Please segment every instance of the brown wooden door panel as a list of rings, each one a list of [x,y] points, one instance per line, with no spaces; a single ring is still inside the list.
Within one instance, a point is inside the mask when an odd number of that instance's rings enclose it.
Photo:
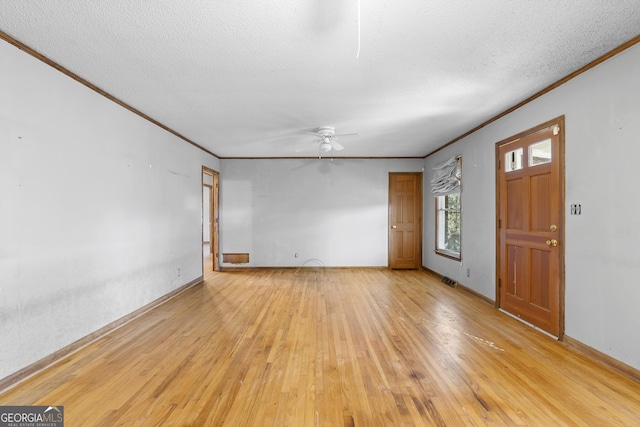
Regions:
[[[391,231],[394,236],[394,240],[400,243],[393,246],[393,251],[392,258],[398,260],[415,260],[417,256],[415,245],[415,233],[408,231],[395,231]]]
[[[509,231],[514,229],[521,230],[524,226],[523,198],[524,186],[525,184],[522,179],[513,179],[506,182],[505,201],[507,205],[506,227]]]
[[[420,268],[422,261],[421,249],[422,193],[422,173],[389,173],[389,267],[396,269],[413,269]]]
[[[552,191],[551,174],[548,173],[544,175],[535,175],[530,177],[530,198],[529,202],[531,217],[530,226],[530,231],[541,231],[548,232],[551,224],[551,209],[549,202],[552,196]]]
[[[529,298],[530,303],[533,304],[542,309],[549,310],[550,306],[549,293],[551,284],[549,282],[549,275],[547,272],[551,269],[550,250],[531,249],[531,282],[540,284],[532,289]]]
[[[526,285],[525,280],[526,276],[524,271],[526,267],[524,261],[525,255],[525,250],[523,247],[515,245],[509,245],[507,251],[507,256],[506,261],[507,269],[506,273],[508,278],[506,282],[506,297],[515,298],[522,301],[524,298],[527,285]]]
[[[563,232],[559,229],[563,224],[563,191],[561,136],[555,123],[548,123],[530,133],[515,137],[509,142],[499,143],[497,148],[498,164],[497,176],[498,230],[498,299],[500,307],[554,335],[561,336],[563,327],[561,323],[561,291],[563,248]],[[513,161],[520,155],[522,160]],[[546,146],[546,151],[540,148]]]

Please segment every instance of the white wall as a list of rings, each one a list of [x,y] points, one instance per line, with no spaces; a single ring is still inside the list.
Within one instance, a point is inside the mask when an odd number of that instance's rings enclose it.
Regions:
[[[219,170],[218,160],[128,111],[5,42],[0,43],[0,378],[5,377],[114,321],[202,275],[201,222],[201,165]]]
[[[428,173],[433,166],[453,154],[463,154],[463,265],[435,255],[429,250],[424,251],[423,261],[425,266],[453,278],[490,298],[495,298],[495,143],[551,119],[564,114],[566,121],[566,177],[565,270],[566,276],[565,331],[567,335],[636,368],[640,368],[640,317],[637,312],[640,305],[640,257],[638,249],[640,238],[640,202],[636,185],[639,181],[637,167],[640,149],[640,46],[636,45],[606,62],[425,160],[425,182],[429,180]],[[434,228],[433,197],[426,192],[425,203],[425,242],[433,241],[429,233]],[[569,216],[569,204],[582,204],[582,216]],[[471,268],[471,278],[465,276],[466,268]]]
[[[423,159],[284,159],[280,160],[221,160],[220,240],[222,253],[250,253],[250,266],[298,266],[310,259],[318,259],[328,266],[388,266],[387,250],[388,244],[388,172],[421,172]]]

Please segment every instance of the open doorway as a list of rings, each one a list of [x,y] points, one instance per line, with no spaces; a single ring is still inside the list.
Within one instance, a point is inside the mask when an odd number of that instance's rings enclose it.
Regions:
[[[203,166],[202,171],[202,189],[203,193],[202,204],[202,223],[203,231],[202,235],[203,257],[203,273],[214,271],[219,271],[218,242],[218,217],[219,185],[219,174],[218,172]]]

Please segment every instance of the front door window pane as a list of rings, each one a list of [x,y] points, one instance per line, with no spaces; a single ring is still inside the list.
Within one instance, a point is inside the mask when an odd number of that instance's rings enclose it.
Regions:
[[[529,166],[534,166],[551,162],[552,158],[551,147],[551,139],[549,138],[529,146]]]
[[[505,157],[506,172],[510,172],[522,169],[523,167],[523,154],[524,152],[522,147],[515,150],[508,152]]]

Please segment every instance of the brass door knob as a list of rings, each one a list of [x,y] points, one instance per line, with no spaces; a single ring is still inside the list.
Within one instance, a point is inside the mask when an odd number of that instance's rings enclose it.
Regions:
[[[392,229],[396,229],[398,227],[396,225],[392,225]]]
[[[556,239],[546,240],[546,245],[549,246],[555,247],[558,246],[558,241]]]
[[[551,225],[550,227],[550,231],[554,232],[557,231],[557,226],[555,225]]]

